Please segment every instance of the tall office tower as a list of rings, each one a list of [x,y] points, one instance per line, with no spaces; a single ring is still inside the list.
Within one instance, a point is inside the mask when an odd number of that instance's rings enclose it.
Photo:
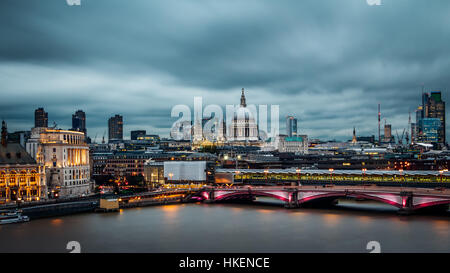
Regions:
[[[391,124],[385,124],[384,129],[384,142],[391,142],[392,138]]]
[[[422,138],[422,128],[423,110],[423,106],[419,106],[415,111],[416,113],[415,132],[415,141],[417,142],[421,142]]]
[[[438,141],[441,145],[445,145],[446,140],[445,119],[445,103],[442,99],[440,91],[433,91],[429,94],[424,94],[424,98],[423,112],[424,118],[436,118],[440,120],[440,126],[438,132]]]
[[[287,116],[286,121],[286,133],[288,137],[296,137],[297,135],[297,119],[292,116]]]
[[[438,118],[425,118],[421,120],[422,125],[422,137],[421,141],[427,143],[433,144],[438,143],[440,143],[439,139],[439,135],[441,124],[441,120]]]
[[[33,127],[48,127],[48,113],[44,111],[44,108],[39,108],[35,110],[35,126]]]
[[[135,131],[131,131],[131,140],[138,140],[139,137],[145,137],[146,133],[146,130],[133,130]]]
[[[411,123],[411,143],[413,144],[417,142],[418,140],[418,128],[417,123]]]
[[[114,115],[116,116],[110,118],[108,121],[108,128],[109,132],[108,137],[109,141],[114,140],[123,140],[123,117],[120,115]]]
[[[87,136],[86,123],[86,116],[84,111],[80,110],[78,110],[72,116],[72,130],[75,131],[84,132],[85,134],[85,136]]]

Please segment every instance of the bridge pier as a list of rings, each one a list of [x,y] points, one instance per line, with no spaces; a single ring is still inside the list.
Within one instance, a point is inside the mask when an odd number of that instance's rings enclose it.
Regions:
[[[299,207],[298,196],[298,190],[296,189],[289,189],[288,192],[288,201],[285,205],[284,207],[290,209],[294,208],[298,208]]]
[[[400,195],[402,199],[402,206],[398,211],[397,213],[400,215],[409,215],[413,214],[414,210],[413,209],[413,193],[411,192],[404,191],[400,193]]]
[[[205,195],[206,193],[205,200],[202,202],[209,203],[215,203],[215,193],[214,188],[213,190],[207,191],[204,192]]]

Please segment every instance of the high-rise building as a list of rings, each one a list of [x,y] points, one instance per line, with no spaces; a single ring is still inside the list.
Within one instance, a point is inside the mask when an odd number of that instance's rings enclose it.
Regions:
[[[138,140],[139,137],[145,137],[146,133],[146,130],[135,130],[131,131],[131,140]]]
[[[35,128],[42,127],[48,127],[48,113],[44,111],[44,108],[39,108],[35,110]]]
[[[417,141],[426,142],[430,142],[435,137],[430,137],[430,125],[433,129],[437,122],[434,120],[428,120],[424,123],[424,119],[439,119],[440,123],[437,134],[437,140],[433,143],[437,143],[443,146],[446,142],[446,134],[445,107],[445,103],[442,99],[441,92],[439,91],[433,91],[430,93],[423,93],[422,98],[422,104],[416,111],[416,127]],[[425,129],[424,126],[429,126]],[[435,135],[432,132],[431,135]]]
[[[123,117],[120,115],[114,115],[116,116],[110,118],[108,122],[108,127],[109,133],[108,135],[109,141],[114,140],[123,140]]]
[[[416,143],[418,140],[418,127],[417,123],[411,123],[411,143]]]
[[[421,120],[422,136],[422,142],[435,144],[440,143],[440,137],[439,133],[441,128],[441,120],[438,118],[424,118]]]
[[[87,136],[86,123],[86,116],[84,111],[80,110],[78,110],[72,116],[72,130],[75,131],[84,132],[85,134],[85,136]]]
[[[436,118],[440,120],[440,126],[438,132],[438,143],[444,145],[446,141],[445,123],[445,103],[442,99],[440,91],[432,91],[425,102],[424,107],[424,118]]]
[[[297,135],[297,119],[292,116],[287,116],[286,123],[286,133],[288,137],[296,137]]]
[[[384,142],[391,142],[392,138],[392,135],[391,124],[385,124],[384,129]]]

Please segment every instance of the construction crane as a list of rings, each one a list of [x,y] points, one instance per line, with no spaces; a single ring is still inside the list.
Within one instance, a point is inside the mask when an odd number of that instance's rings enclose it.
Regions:
[[[96,133],[94,138],[93,143],[96,144],[96,140],[97,136],[98,133]]]
[[[405,134],[406,128],[404,128],[402,134],[400,141],[400,144],[403,144],[403,139]]]
[[[401,137],[399,136],[398,131],[399,130],[396,130],[397,140],[398,140],[398,144],[402,145],[403,143],[403,139],[405,134],[406,128],[404,128],[402,133]]]

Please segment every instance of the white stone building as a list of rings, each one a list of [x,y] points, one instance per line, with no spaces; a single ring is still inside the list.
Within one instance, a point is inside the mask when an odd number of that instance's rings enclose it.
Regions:
[[[270,139],[263,144],[261,148],[262,151],[276,151],[284,153],[308,154],[309,144],[307,135],[302,135],[294,137],[289,137],[286,135],[280,135],[273,139]]]
[[[227,141],[259,141],[258,134],[258,127],[252,112],[247,108],[246,100],[244,92],[244,88],[242,88],[241,101],[239,108],[235,111],[227,136]]]
[[[308,152],[308,139],[306,135],[300,135],[302,136],[291,137],[283,136],[279,136],[278,147],[278,151],[280,152],[284,152],[302,154],[307,154]]]
[[[83,132],[72,131],[39,127],[32,129],[31,136],[26,145],[26,150],[33,158],[41,160],[45,166],[48,191],[51,197],[69,197],[87,195],[93,190],[94,183],[90,179],[89,148],[85,141],[85,136]]]

